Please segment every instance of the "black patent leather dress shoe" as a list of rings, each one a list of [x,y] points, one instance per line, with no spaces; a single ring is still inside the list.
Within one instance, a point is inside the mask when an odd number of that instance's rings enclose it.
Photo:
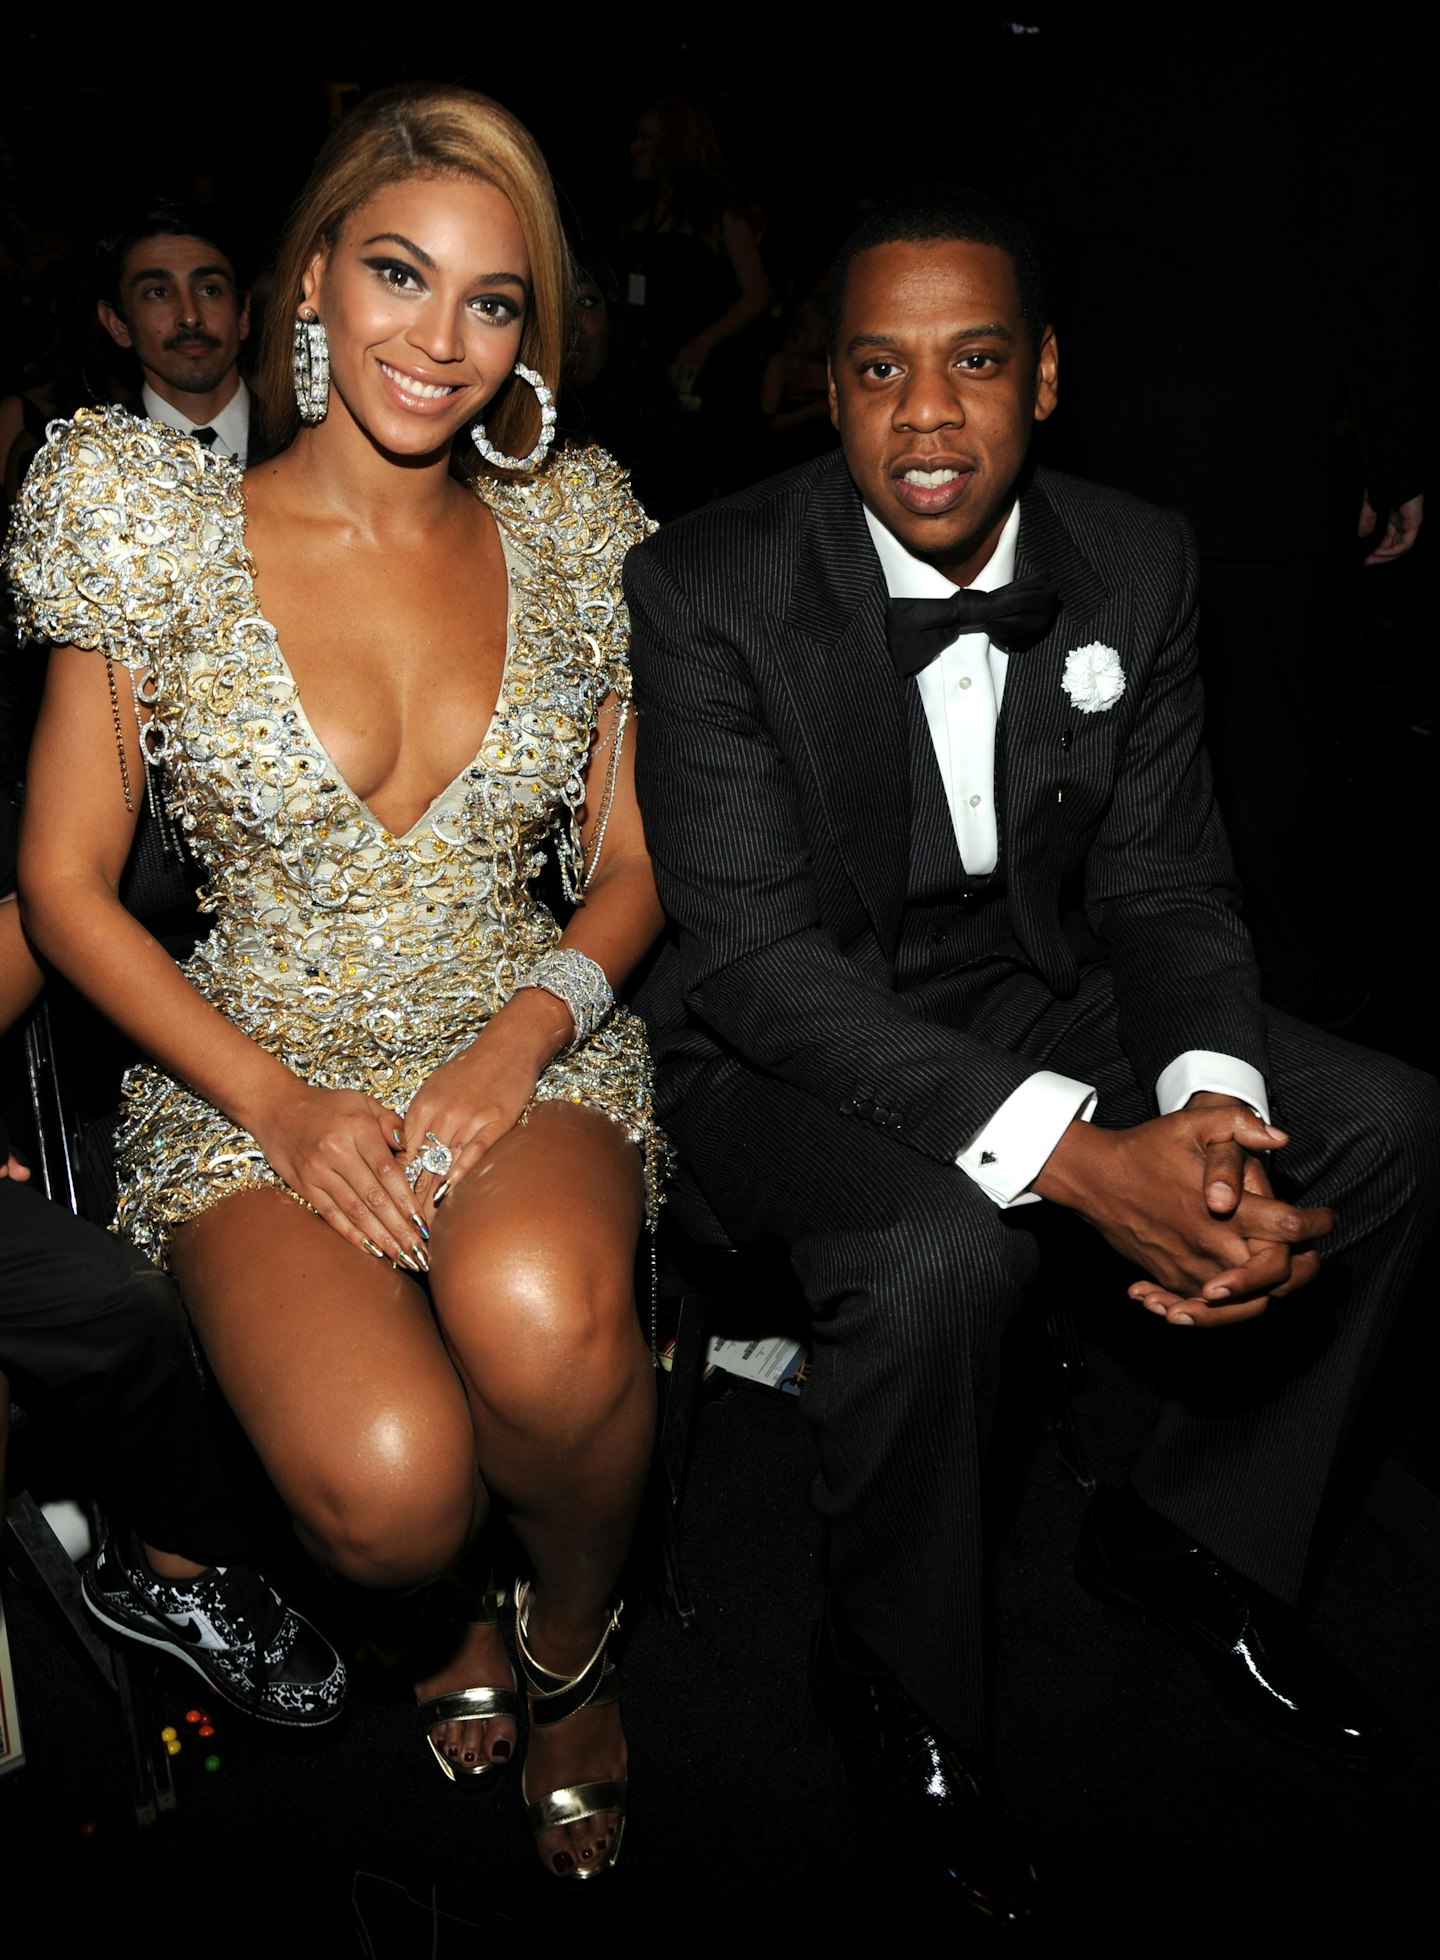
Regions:
[[[1036,1908],[1036,1878],[1013,1821],[989,1777],[964,1761],[954,1743],[932,1723],[849,1630],[830,1601],[819,1618],[812,1647],[812,1684],[821,1714],[833,1731],[868,1841],[881,1851],[907,1886],[939,1887],[954,1900],[997,1922],[1019,1922]]]
[[[1274,1739],[1299,1746],[1340,1766],[1369,1769],[1391,1766],[1401,1754],[1393,1723],[1366,1690],[1327,1652],[1292,1609],[1253,1586],[1157,1514],[1127,1486],[1097,1491],[1084,1521],[1077,1556],[1077,1579],[1094,1595],[1168,1629],[1198,1661],[1220,1699],[1233,1714]]]

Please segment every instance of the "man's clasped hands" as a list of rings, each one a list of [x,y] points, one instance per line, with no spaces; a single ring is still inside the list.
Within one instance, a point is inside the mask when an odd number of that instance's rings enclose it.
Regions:
[[[1069,1126],[1033,1185],[1042,1196],[1078,1212],[1125,1258],[1147,1274],[1129,1288],[1129,1297],[1176,1325],[1218,1326],[1258,1316],[1273,1298],[1283,1297],[1309,1282],[1320,1268],[1316,1243],[1334,1227],[1330,1209],[1298,1207],[1274,1196],[1264,1156],[1288,1142],[1286,1133],[1261,1120],[1248,1106],[1227,1095],[1200,1091],[1183,1110],[1124,1129],[1109,1130],[1077,1120]]]

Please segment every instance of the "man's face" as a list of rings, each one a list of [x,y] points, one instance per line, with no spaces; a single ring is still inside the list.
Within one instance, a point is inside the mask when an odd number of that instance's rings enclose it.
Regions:
[[[1024,326],[1012,260],[1002,248],[968,241],[941,240],[878,245],[860,254],[850,267],[838,340],[831,364],[830,405],[849,469],[869,510],[908,550],[963,586],[987,563],[1007,517],[1034,423],[1050,415],[1057,397],[1057,357],[1054,336],[1047,327],[1037,353]]]
[[[236,368],[240,346],[249,332],[248,302],[242,302],[231,265],[211,242],[194,236],[164,234],[139,241],[126,256],[119,280],[120,311],[103,300],[98,308],[102,323],[120,346],[134,349],[149,382],[158,394],[183,408],[181,397],[212,394]]]

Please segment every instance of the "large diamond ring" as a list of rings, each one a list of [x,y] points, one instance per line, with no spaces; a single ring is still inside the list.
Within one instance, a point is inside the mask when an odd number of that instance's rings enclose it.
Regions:
[[[424,1145],[405,1165],[405,1175],[410,1188],[414,1190],[422,1173],[429,1172],[443,1179],[450,1171],[454,1162],[452,1150],[436,1136],[434,1132],[426,1131]]]

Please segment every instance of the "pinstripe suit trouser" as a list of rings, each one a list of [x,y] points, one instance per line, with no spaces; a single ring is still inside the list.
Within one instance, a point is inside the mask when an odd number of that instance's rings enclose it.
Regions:
[[[783,1239],[813,1316],[813,1372],[801,1404],[819,1442],[816,1502],[827,1523],[829,1574],[854,1628],[929,1715],[965,1746],[983,1749],[987,1723],[981,1662],[983,1599],[980,1469],[998,1385],[1001,1337],[1040,1264],[1028,1206],[1001,1211],[962,1173],[789,1086],[721,1060],[689,1083],[664,1121],[732,1237]],[[1324,1493],[1347,1427],[1411,1277],[1440,1193],[1440,1098],[1430,1077],[1279,1015],[1268,1017],[1274,1118],[1293,1138],[1274,1166],[1283,1193],[1337,1210],[1319,1279],[1261,1321],[1212,1333],[1175,1331],[1176,1342],[1229,1344],[1235,1382],[1246,1354],[1265,1352],[1252,1384],[1216,1403],[1201,1390],[1168,1403],[1132,1474],[1137,1489],[1154,1507],[1254,1582],[1287,1599],[1295,1598]],[[1107,970],[1095,968],[1072,1003],[1055,1003],[1023,1045],[1036,1062],[1096,1084],[1100,1122],[1124,1127],[1154,1112],[1119,1050]]]

